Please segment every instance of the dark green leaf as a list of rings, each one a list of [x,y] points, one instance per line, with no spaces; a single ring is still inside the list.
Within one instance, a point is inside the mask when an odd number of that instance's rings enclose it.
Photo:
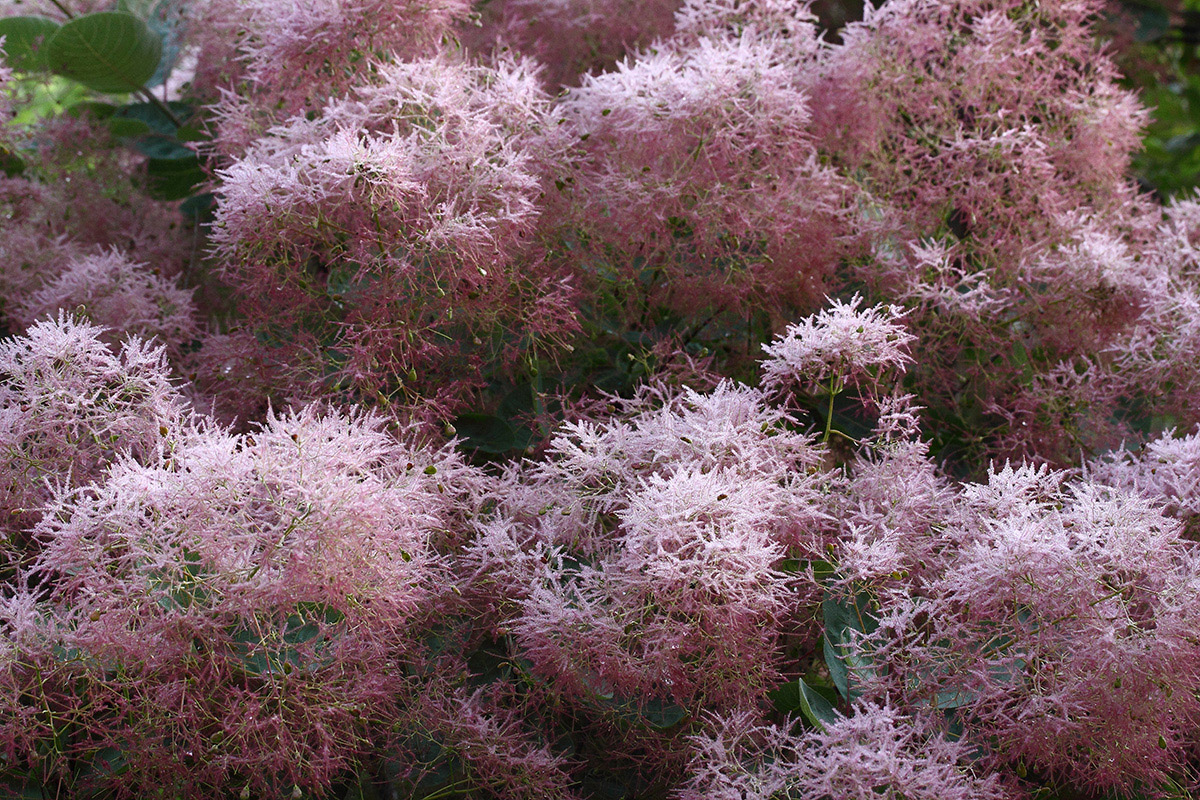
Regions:
[[[173,137],[154,134],[141,136],[134,144],[138,151],[151,158],[165,160],[187,160],[196,158],[196,153],[183,145]],[[123,120],[135,123],[141,122],[136,120]]]
[[[74,118],[80,118],[89,117],[96,120],[107,120],[114,116],[118,110],[117,106],[110,103],[92,100],[87,100],[75,103],[68,108],[65,113]]]
[[[508,452],[514,448],[516,442],[513,429],[504,419],[490,414],[474,413],[466,413],[455,418],[452,424],[465,447],[486,453],[497,454]]]
[[[33,775],[12,773],[7,771],[0,779],[0,788],[3,792],[3,796],[19,800],[44,800],[43,783]]]
[[[1134,33],[1135,40],[1139,42],[1146,42],[1153,41],[1162,37],[1170,30],[1170,18],[1166,9],[1157,5],[1137,3],[1138,4],[1129,4],[1125,7],[1132,13],[1136,21],[1136,27]]]
[[[132,137],[139,136],[150,133],[150,128],[146,123],[139,120],[113,117],[106,121],[107,126],[112,134],[119,137]]]
[[[653,698],[639,706],[639,712],[644,721],[652,728],[656,730],[667,730],[676,726],[688,716],[687,710],[676,704]]]
[[[1200,146],[1200,133],[1192,132],[1191,133],[1181,134],[1169,138],[1163,145],[1164,149],[1169,153],[1177,155],[1183,155],[1188,153]]]
[[[126,104],[117,109],[113,115],[118,118],[139,120],[147,125],[150,131],[167,136],[175,136],[178,129],[174,121],[157,105],[144,102]],[[174,101],[166,104],[172,113],[181,120],[185,120],[190,117],[193,112],[193,108],[187,104]]]
[[[840,694],[852,702],[859,694],[852,684],[874,673],[874,668],[869,658],[861,654],[856,654],[852,645],[856,638],[855,634],[869,634],[878,628],[878,622],[870,610],[871,599],[869,594],[861,591],[852,597],[842,597],[827,592],[822,604],[825,626],[823,646],[824,658],[832,679]]]
[[[21,173],[26,169],[26,162],[17,154],[5,146],[0,145],[0,172],[3,172],[7,177],[12,177]]]
[[[184,124],[176,132],[176,138],[181,142],[185,142],[200,141],[208,138],[204,131],[197,126]]]
[[[259,621],[243,624],[230,631],[234,652],[241,660],[247,672],[255,675],[284,674],[293,670],[310,670],[322,668],[327,663],[323,655],[329,647],[326,633],[329,626],[342,622],[343,616],[337,609],[321,603],[300,603],[295,613],[289,615],[281,625],[276,621]]]
[[[200,166],[198,158],[194,154],[191,158],[181,159],[168,159],[150,158],[147,162],[147,172],[150,178],[150,189],[153,196],[163,200],[177,200],[188,196],[205,177],[204,173]]]
[[[797,692],[799,699],[799,709],[807,721],[819,730],[825,730],[825,726],[836,722],[840,717],[831,701],[806,683],[801,677],[797,682]]]
[[[135,91],[154,75],[161,57],[161,40],[140,20],[129,14],[117,12],[101,12],[77,17],[62,25],[44,44],[44,56],[50,69],[60,75],[73,79],[96,91],[112,93],[123,93]]]
[[[179,209],[184,216],[194,221],[201,222],[211,218],[215,200],[214,196],[210,191],[189,197],[180,204]]]
[[[44,44],[60,27],[59,23],[47,17],[36,15],[0,18],[0,38],[4,39],[3,50],[6,64],[19,71],[29,72],[47,69]]]
[[[114,747],[103,747],[81,766],[80,776],[87,779],[109,778],[127,773],[129,769],[127,759],[123,751]]]

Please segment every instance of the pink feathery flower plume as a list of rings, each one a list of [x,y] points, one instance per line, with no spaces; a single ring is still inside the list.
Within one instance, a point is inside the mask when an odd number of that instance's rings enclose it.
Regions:
[[[823,386],[832,382],[836,392],[843,386],[867,383],[876,388],[888,372],[902,373],[913,360],[907,349],[917,339],[900,322],[905,312],[898,306],[888,304],[861,309],[864,300],[856,294],[848,303],[833,299],[831,307],[791,326],[772,344],[762,347],[766,357],[762,364],[763,388],[771,392],[786,389],[798,383],[803,386]]]

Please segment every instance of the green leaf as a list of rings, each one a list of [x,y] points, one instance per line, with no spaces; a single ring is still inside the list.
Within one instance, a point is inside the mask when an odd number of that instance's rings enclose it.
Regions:
[[[10,178],[23,172],[26,167],[26,163],[17,153],[5,146],[0,145],[0,171]]]
[[[176,131],[176,138],[181,142],[201,141],[208,138],[206,133],[199,127],[185,124]]]
[[[150,178],[150,193],[155,197],[162,200],[178,200],[189,196],[197,185],[204,180],[205,176],[197,158],[194,154],[189,158],[169,159],[151,158],[147,160],[147,172]]]
[[[103,779],[126,774],[130,770],[125,753],[117,748],[109,746],[100,749],[83,762],[79,769],[79,777],[90,780]]]
[[[107,126],[112,134],[119,137],[132,137],[139,136],[150,133],[150,128],[146,123],[139,120],[114,117],[106,121]]]
[[[611,689],[595,688],[589,685],[594,697],[604,705],[616,711],[619,716],[631,723],[660,731],[672,730],[690,717],[688,710],[672,702],[653,697],[647,700],[632,699],[613,693]]]
[[[15,773],[6,771],[0,779],[0,789],[4,789],[3,796],[13,798],[13,800],[44,800],[43,784],[36,776],[25,773]]]
[[[117,113],[118,108],[113,104],[95,100],[86,100],[74,103],[64,112],[73,118],[81,119],[86,117],[101,121],[107,121]]]
[[[667,730],[676,726],[688,716],[688,710],[676,704],[660,700],[656,698],[652,698],[639,706],[638,710],[643,720],[652,728],[656,730]]]
[[[165,160],[195,160],[197,156],[194,151],[184,146],[173,137],[160,135],[151,133],[140,137],[134,144],[137,150],[148,157]],[[141,121],[135,120],[127,120],[136,123]]]
[[[214,195],[210,192],[190,196],[180,204],[179,209],[184,216],[196,222],[206,222],[212,217],[212,211],[215,205]]]
[[[486,453],[495,454],[504,453],[514,448],[516,441],[513,429],[505,420],[494,415],[469,412],[456,417],[452,423],[465,447]]]
[[[331,646],[326,633],[328,627],[336,625],[345,618],[337,609],[322,603],[299,603],[295,613],[288,615],[281,625],[278,621],[257,620],[252,624],[245,623],[230,631],[234,654],[240,659],[247,673],[255,675],[281,675],[296,670],[316,671],[331,662],[326,654]]]
[[[142,87],[154,74],[160,61],[162,46],[161,40],[140,20],[129,14],[117,12],[102,12],[74,18],[61,26],[45,43],[44,56],[51,70],[58,74],[72,79],[96,91],[111,93],[132,92]]]
[[[1171,27],[1169,14],[1165,8],[1154,3],[1129,3],[1126,8],[1134,17],[1136,21],[1136,27],[1134,33],[1134,39],[1138,42],[1149,42],[1160,38],[1167,34]]]
[[[177,127],[174,121],[157,105],[145,102],[140,102],[123,105],[114,112],[113,117],[141,121],[148,127],[149,131],[166,136],[177,136]],[[184,103],[172,101],[166,105],[175,116],[182,120],[191,116],[193,109],[190,105]]]
[[[3,50],[6,63],[18,71],[29,72],[47,69],[44,44],[60,27],[59,23],[50,18],[38,15],[0,18],[0,35],[4,40]]]
[[[831,701],[807,684],[804,679],[800,677],[797,684],[800,708],[801,712],[807,721],[819,730],[824,731],[827,725],[835,723],[840,717]]]
[[[856,677],[874,675],[874,667],[869,658],[853,652],[852,644],[856,637],[854,632],[867,635],[878,628],[878,620],[870,613],[871,597],[867,592],[858,592],[852,597],[840,597],[827,592],[822,604],[825,626],[823,646],[824,658],[832,680],[842,697],[850,701],[855,700],[860,693],[851,686]]]

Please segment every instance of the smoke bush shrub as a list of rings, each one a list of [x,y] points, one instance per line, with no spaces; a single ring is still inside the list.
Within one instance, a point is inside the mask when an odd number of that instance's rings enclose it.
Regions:
[[[0,256],[6,266],[0,274],[0,311],[15,333],[29,320],[19,309],[33,293],[59,278],[74,262],[115,248],[169,280],[178,276],[187,260],[187,243],[176,211],[138,191],[140,162],[145,161],[117,148],[113,138],[87,110],[80,110],[77,117],[61,116],[49,119],[32,132],[8,124],[0,128],[0,146],[20,159],[21,168],[0,169],[0,212],[4,217],[4,235],[0,239]]]
[[[833,301],[830,308],[788,328],[775,343],[762,347],[766,357],[762,369],[762,384],[766,391],[791,389],[790,384],[797,383],[810,391],[828,384],[834,386],[832,393],[840,391],[843,386],[867,382],[869,391],[886,382],[888,372],[902,373],[912,361],[907,349],[916,338],[907,332],[898,322],[903,313],[898,306],[879,307],[859,310],[863,298],[856,296],[848,303]]]
[[[1088,475],[1092,480],[1139,493],[1162,503],[1164,511],[1186,523],[1189,531],[1194,532],[1194,525],[1200,512],[1197,481],[1200,477],[1200,433],[1177,437],[1174,430],[1168,430],[1164,435],[1145,444],[1142,450],[1136,453],[1120,452],[1101,462],[1088,464]]]
[[[771,0],[430,2],[213,0],[158,3],[0,2],[0,36],[88,24],[92,11],[140,15],[162,48],[161,73],[130,95],[91,93],[60,60],[0,63],[0,312],[13,336],[0,345],[0,793],[66,797],[155,796],[851,798],[1186,797],[1195,787],[1200,670],[1194,452],[1200,377],[1199,203],[1141,196],[1127,172],[1147,112],[1125,91],[1091,25],[1100,7],[1090,0],[888,0],[831,42],[805,3]],[[175,169],[186,178],[172,195],[160,179]]]
[[[133,262],[116,250],[83,257],[70,263],[62,274],[34,292],[20,304],[14,315],[26,325],[38,318],[62,309],[84,316],[92,322],[110,330],[136,334],[147,339],[154,338],[178,356],[179,350],[199,337],[200,331],[191,292],[180,289],[175,283],[151,272],[144,265]]]
[[[482,4],[481,19],[464,27],[461,33],[466,44],[486,57],[489,51],[511,49],[534,58],[548,67],[541,77],[553,90],[562,85],[576,85],[583,75],[607,71],[625,54],[658,38],[670,34],[675,22],[674,13],[679,4],[678,0],[656,0],[634,3],[629,0],[499,0]]]
[[[928,2],[888,3],[843,31],[843,41],[821,62],[811,104],[818,145],[860,188],[859,227],[871,240],[857,277],[887,295],[905,297],[911,306],[910,326],[932,348],[910,374],[910,385],[936,416],[952,419],[970,432],[945,444],[998,455],[1039,455],[1054,460],[1075,458],[1080,447],[1114,447],[1122,431],[1102,428],[1092,436],[1063,437],[1062,445],[1041,434],[1088,417],[1103,420],[1112,411],[1099,402],[1049,420],[1035,412],[1054,387],[1032,385],[1062,363],[1113,344],[1123,349],[1122,335],[1147,301],[1146,273],[1125,247],[1126,236],[1142,227],[1146,205],[1125,175],[1145,115],[1132,96],[1115,87],[1115,69],[1093,41],[1089,26],[1094,7],[1086,3]]]
[[[441,39],[449,34],[451,24],[467,14],[469,6],[464,0],[439,0],[416,2],[391,2],[387,0],[302,0],[283,4],[262,0],[202,0],[188,5],[188,31],[199,41],[201,72],[192,80],[202,97],[220,93],[219,114],[223,120],[222,135],[226,149],[235,140],[243,145],[292,116],[319,109],[329,99],[359,86],[362,72],[369,72],[374,65],[437,53]]]
[[[696,711],[705,704],[736,705],[769,688],[775,675],[772,653],[788,615],[797,609],[797,578],[779,569],[791,546],[810,546],[823,526],[821,452],[807,436],[789,432],[787,413],[766,406],[756,390],[724,384],[706,397],[690,392],[660,399],[645,393],[625,406],[619,419],[600,425],[585,421],[568,427],[552,441],[546,462],[507,474],[502,515],[467,552],[480,577],[509,599],[512,617],[503,623],[538,673],[553,678],[560,689],[583,699],[654,696]]]
[[[967,485],[941,526],[942,547],[934,575],[887,594],[877,632],[861,646],[878,667],[863,678],[876,690],[913,708],[953,708],[968,734],[987,744],[989,759],[1016,764],[1087,787],[1124,790],[1160,784],[1179,767],[1197,711],[1194,585],[1198,573],[1194,551],[1179,538],[1181,527],[1145,497],[1085,483],[1067,483],[1063,474],[1025,466],[992,472],[987,484]]]

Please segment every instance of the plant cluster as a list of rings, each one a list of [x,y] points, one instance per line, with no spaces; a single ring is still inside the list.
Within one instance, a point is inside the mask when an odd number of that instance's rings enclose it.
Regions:
[[[1092,0],[886,0],[831,40],[798,0],[484,0],[0,0],[0,479],[0,793],[26,798],[532,798],[724,800],[1142,800],[1192,797],[1200,774],[1200,201],[1158,202],[1131,177],[1149,111],[1121,85]]]

